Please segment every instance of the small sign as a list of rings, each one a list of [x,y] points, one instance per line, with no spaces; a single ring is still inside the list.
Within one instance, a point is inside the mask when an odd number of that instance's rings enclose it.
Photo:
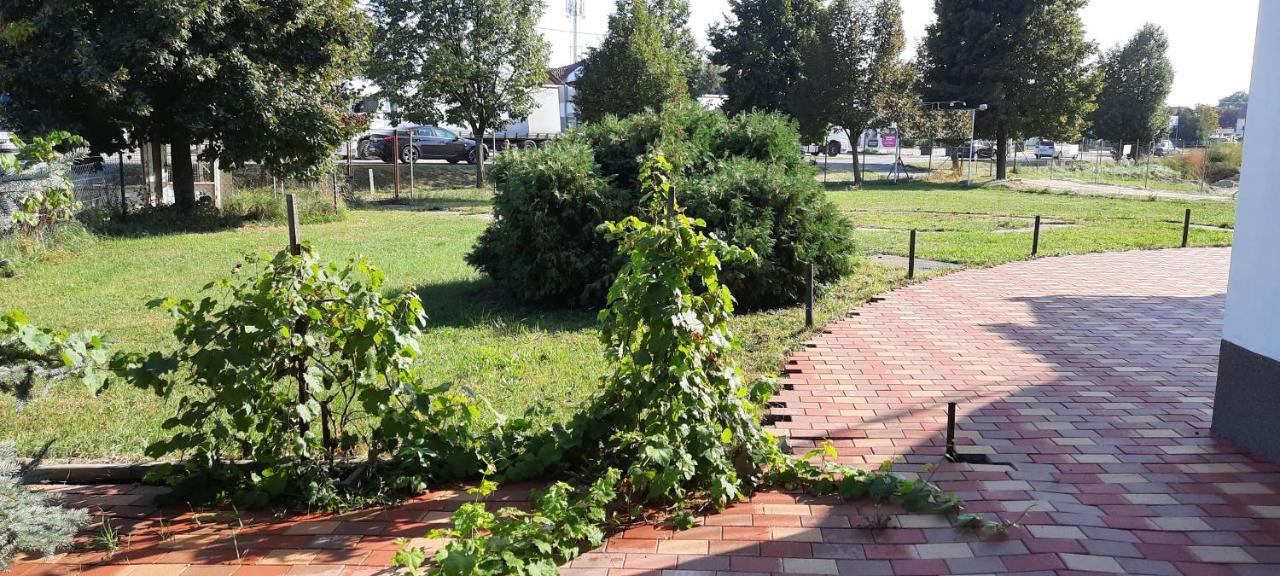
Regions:
[[[1124,156],[1128,156],[1131,154],[1132,146],[1133,145],[1125,144],[1127,145],[1123,145],[1122,155]]]
[[[895,128],[889,128],[882,134],[881,143],[881,147],[886,148],[896,148],[897,144],[897,136]]]

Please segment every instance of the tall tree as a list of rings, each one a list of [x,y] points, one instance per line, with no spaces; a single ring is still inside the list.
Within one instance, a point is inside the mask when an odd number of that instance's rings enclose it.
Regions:
[[[1248,96],[1247,92],[1242,91],[1238,91],[1219,100],[1218,105],[1221,108],[1243,108],[1247,106],[1248,102]]]
[[[609,17],[608,34],[600,46],[591,50],[584,64],[583,72],[576,84],[576,102],[581,120],[588,122],[596,121],[608,115],[627,116],[649,108],[659,109],[667,104],[688,99],[689,81],[685,74],[687,67],[687,55],[681,46],[670,44],[672,23],[648,0],[618,0],[615,12]]]
[[[1169,126],[1169,117],[1165,102],[1172,88],[1174,72],[1167,55],[1168,41],[1164,31],[1158,26],[1146,23],[1125,45],[1114,47],[1101,57],[1100,68],[1104,78],[1104,85],[1098,97],[1097,108],[1090,116],[1093,132],[1098,137],[1112,141],[1134,143],[1135,158],[1140,157],[1143,147],[1164,136]]]
[[[708,39],[715,50],[711,59],[714,64],[724,67],[723,83],[727,99],[723,108],[730,114],[752,110],[792,112],[790,96],[793,84],[800,78],[802,65],[800,46],[803,39],[812,35],[820,5],[819,0],[730,0],[732,15],[730,21],[712,26]]]
[[[649,0],[650,6],[656,15],[667,23],[662,30],[665,45],[674,48],[681,58],[681,71],[688,81],[688,90],[690,94],[694,93],[705,59],[694,35],[689,27],[690,9],[688,0]]]
[[[536,29],[545,5],[541,0],[372,0],[371,6],[377,30],[368,75],[399,108],[404,119],[421,123],[437,122],[441,117],[449,123],[468,126],[477,142],[477,154],[482,153],[484,135],[508,119],[527,117],[534,107],[534,92],[545,82],[549,45]],[[476,187],[484,187],[484,161],[476,161]]]
[[[1183,141],[1197,145],[1207,145],[1215,131],[1219,126],[1219,115],[1216,107],[1206,104],[1198,104],[1191,108],[1182,108],[1178,113],[1178,134]]]
[[[366,37],[365,19],[355,0],[295,0],[261,3],[233,0],[6,0],[0,7],[4,42],[0,42],[0,84],[12,99],[6,114],[27,130],[68,129],[84,135],[98,151],[113,152],[147,142],[171,144],[175,201],[188,210],[195,200],[191,145],[207,142],[203,156],[233,167],[253,160],[275,174],[313,178],[330,163],[332,151],[356,130],[346,110],[350,101],[342,82],[354,76]]]
[[[1087,0],[934,0],[937,21],[928,27],[921,49],[922,95],[926,100],[960,100],[971,106],[986,104],[989,108],[976,116],[979,135],[997,140],[997,178],[1005,178],[1009,137],[1034,135],[1057,139],[1073,139],[1079,136],[1101,85],[1101,77],[1087,61],[1096,48],[1085,39],[1083,26],[1078,13]]]
[[[831,127],[838,126],[845,130],[852,144],[865,129],[903,120],[916,104],[914,85],[915,69],[900,58],[906,43],[899,0],[836,0],[818,12],[814,29],[800,41],[801,73],[788,96],[789,108],[799,122],[802,138],[811,143],[824,141]],[[860,166],[854,161],[854,177],[857,184],[862,181]]]

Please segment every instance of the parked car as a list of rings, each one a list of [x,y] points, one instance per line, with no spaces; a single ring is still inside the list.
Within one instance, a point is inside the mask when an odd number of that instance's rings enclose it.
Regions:
[[[963,159],[973,157],[980,159],[990,159],[994,157],[996,152],[995,146],[992,143],[984,141],[976,141],[974,144],[975,148],[971,153],[971,147],[969,143],[958,146],[958,156]]]
[[[1049,140],[1040,140],[1035,149],[1035,156],[1037,159],[1046,158],[1061,159],[1066,158],[1079,159],[1080,155],[1080,149],[1078,144],[1070,143],[1062,143]]]
[[[464,161],[473,164],[478,162],[477,145],[474,140],[462,138],[448,129],[425,125],[399,128],[399,140],[393,146],[394,134],[385,134],[375,141],[377,156],[387,163],[393,162],[393,153],[398,154],[401,162],[408,163],[423,159],[442,159],[452,163]],[[486,157],[490,156],[486,147]]]
[[[1158,143],[1153,149],[1153,155],[1159,157],[1167,156],[1176,154],[1177,150],[1171,141],[1166,139]]]
[[[828,135],[828,139],[825,145],[813,144],[803,145],[804,152],[815,156],[824,154],[830,156],[837,156],[844,152],[852,149],[849,143],[847,134],[843,129],[837,128],[833,128]]]

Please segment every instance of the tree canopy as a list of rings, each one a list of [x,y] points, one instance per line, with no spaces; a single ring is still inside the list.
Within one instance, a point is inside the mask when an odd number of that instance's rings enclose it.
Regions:
[[[147,142],[171,144],[175,195],[178,205],[187,209],[194,204],[194,176],[190,153],[192,144],[207,143],[203,156],[233,166],[252,161],[279,175],[313,178],[329,164],[332,151],[359,128],[351,123],[344,82],[355,75],[366,38],[365,19],[355,0],[293,0],[265,3],[219,0],[188,2],[173,0],[7,0],[1,9],[0,82],[12,100],[5,113],[25,131],[67,129],[85,136],[98,151],[113,152]]]
[[[1207,144],[1215,131],[1219,126],[1219,117],[1218,110],[1213,106],[1205,104],[1198,104],[1192,108],[1182,108],[1178,113],[1178,138],[1186,143],[1198,145]]]
[[[545,82],[549,46],[536,29],[545,4],[540,0],[372,0],[371,6],[377,31],[367,75],[381,87],[384,96],[397,103],[402,118],[419,123],[435,123],[441,120],[469,127],[482,151],[484,133],[511,118],[526,118],[534,107],[534,92]],[[476,162],[476,187],[484,186],[484,162]]]
[[[803,64],[800,46],[803,39],[812,36],[821,3],[817,0],[730,0],[732,19],[712,27],[708,38],[715,51],[711,59],[714,64],[724,67],[723,84],[727,99],[723,108],[730,114],[752,110],[790,112],[792,86],[800,79]]]
[[[974,107],[985,103],[989,109],[977,114],[977,131],[983,136],[997,141],[997,178],[1005,178],[1008,139],[1015,136],[1039,136],[1058,139],[1078,138],[1101,85],[1101,76],[1088,61],[1096,48],[1085,39],[1083,24],[1078,14],[1086,0],[934,0],[937,21],[928,27],[921,49],[922,95],[926,100],[960,100]]]
[[[1136,143],[1135,149],[1139,155],[1143,148],[1166,134],[1169,127],[1169,116],[1165,102],[1171,90],[1174,76],[1173,67],[1167,56],[1168,40],[1162,28],[1152,24],[1146,24],[1126,44],[1111,49],[1101,57],[1100,68],[1104,77],[1104,85],[1098,97],[1097,108],[1090,117],[1093,132],[1096,136],[1110,141]]]
[[[789,108],[798,121],[803,139],[811,143],[822,143],[833,125],[847,131],[850,142],[857,142],[857,136],[865,129],[903,120],[917,104],[914,88],[915,69],[900,58],[906,43],[899,0],[836,0],[817,12],[815,28],[800,41],[801,73],[789,95]],[[855,182],[861,182],[860,166],[854,162]]]
[[[618,0],[615,12],[609,17],[608,34],[600,46],[591,50],[584,64],[583,72],[576,84],[576,100],[580,119],[586,122],[598,121],[608,115],[626,116],[648,109],[659,109],[670,103],[687,99],[689,94],[689,55],[683,45],[672,41],[685,36],[679,32],[678,21],[687,20],[687,4],[682,18],[677,12],[674,20],[669,19],[670,6],[659,9],[665,3],[648,0]]]
[[[1244,91],[1238,91],[1220,99],[1217,105],[1221,108],[1243,108],[1247,106],[1248,102],[1248,93]]]

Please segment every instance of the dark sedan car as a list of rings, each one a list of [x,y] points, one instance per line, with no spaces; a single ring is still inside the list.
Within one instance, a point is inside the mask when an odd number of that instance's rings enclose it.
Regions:
[[[393,147],[394,136],[390,134],[382,136],[375,143],[377,155],[384,161],[389,163],[393,161],[392,153],[398,152],[401,163],[408,163],[421,159],[442,159],[452,163],[464,161],[473,164],[478,161],[477,148],[474,140],[462,138],[450,130],[433,126],[413,126],[399,129],[399,140]]]

